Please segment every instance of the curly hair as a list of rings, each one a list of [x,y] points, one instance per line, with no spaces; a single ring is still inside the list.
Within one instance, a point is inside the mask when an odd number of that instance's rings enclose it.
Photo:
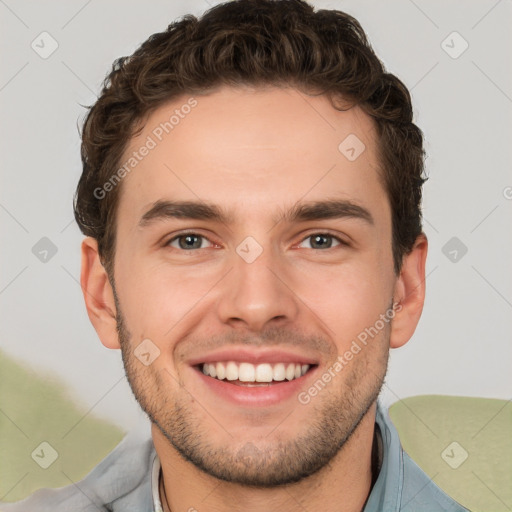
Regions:
[[[100,258],[107,272],[112,275],[115,250],[116,216],[120,187],[115,187],[101,198],[95,193],[114,173],[130,140],[142,130],[144,121],[158,107],[184,94],[205,94],[222,85],[287,86],[313,94],[325,94],[336,109],[334,98],[340,98],[358,106],[375,121],[382,178],[391,207],[392,223],[392,247],[395,273],[399,273],[404,255],[410,252],[417,237],[422,231],[420,205],[424,180],[424,153],[422,132],[413,122],[411,99],[406,86],[395,76],[387,72],[373,50],[359,22],[348,14],[335,10],[317,10],[303,0],[235,0],[212,7],[200,17],[187,15],[169,25],[165,31],[151,35],[131,56],[118,58],[104,81],[100,97],[88,110],[83,126],[81,152],[83,169],[74,198],[74,215],[82,233],[97,239]]]

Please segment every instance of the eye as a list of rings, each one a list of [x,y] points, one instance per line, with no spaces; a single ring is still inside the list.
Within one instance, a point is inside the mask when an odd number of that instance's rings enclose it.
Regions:
[[[184,233],[170,239],[165,245],[184,250],[203,249],[203,241],[210,241],[205,237],[195,233]]]
[[[196,233],[182,233],[170,239],[165,245],[178,249],[187,251],[203,249],[206,248],[205,242],[210,244],[210,246],[216,245],[204,236]],[[304,238],[299,247],[307,241],[310,240],[309,248],[317,250],[328,249],[338,246],[349,245],[338,237],[335,236],[328,233],[315,233]]]
[[[333,240],[337,242],[337,245],[347,245],[344,241],[337,237],[333,235],[326,233],[315,233],[308,236],[304,239],[302,243],[308,240],[311,240],[310,247],[308,248],[315,249],[328,249],[333,247]]]

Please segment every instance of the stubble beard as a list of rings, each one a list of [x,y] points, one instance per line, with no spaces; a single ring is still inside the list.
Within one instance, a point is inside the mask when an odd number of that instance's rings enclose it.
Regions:
[[[270,488],[297,482],[321,470],[340,452],[378,397],[386,375],[389,353],[389,328],[382,339],[372,339],[373,346],[364,349],[377,351],[374,364],[368,364],[368,357],[357,355],[341,372],[337,378],[343,383],[335,394],[334,381],[307,405],[295,404],[296,408],[307,408],[307,423],[293,439],[286,438],[286,420],[274,430],[272,437],[251,441],[241,444],[226,434],[227,441],[222,444],[212,443],[211,428],[201,423],[195,411],[190,394],[185,390],[176,389],[178,384],[165,369],[159,373],[141,364],[133,354],[134,344],[114,291],[117,310],[117,326],[126,376],[134,396],[144,411],[178,453],[205,473],[220,480],[252,487]],[[229,425],[221,425],[223,429],[229,432]],[[200,403],[208,409],[208,404]]]

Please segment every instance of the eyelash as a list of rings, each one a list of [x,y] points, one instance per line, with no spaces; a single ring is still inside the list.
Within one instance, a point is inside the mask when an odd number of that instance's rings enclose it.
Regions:
[[[326,249],[318,249],[312,248],[311,250],[317,251],[321,251],[325,252],[331,249],[334,249],[341,246],[348,247],[349,243],[337,236],[327,231],[320,231],[309,234],[302,239],[300,243],[302,243],[309,238],[319,235],[329,237],[339,242],[339,246],[330,247]],[[188,232],[183,232],[176,235],[167,241],[164,245],[164,247],[170,247],[170,244],[175,241],[182,237],[189,235],[193,235],[199,238],[202,238],[206,240],[215,245],[218,245],[213,242],[207,237],[195,232],[192,231]],[[206,248],[194,249],[189,250],[173,247],[172,248],[182,252],[193,252],[201,250]]]

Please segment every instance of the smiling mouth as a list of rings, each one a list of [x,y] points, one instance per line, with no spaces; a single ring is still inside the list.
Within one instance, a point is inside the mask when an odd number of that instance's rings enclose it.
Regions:
[[[264,386],[268,387],[279,383],[292,381],[300,378],[310,371],[315,365],[296,363],[266,363],[254,364],[246,362],[222,361],[221,362],[203,363],[198,365],[197,369],[205,375],[214,379],[236,385],[249,387]]]

